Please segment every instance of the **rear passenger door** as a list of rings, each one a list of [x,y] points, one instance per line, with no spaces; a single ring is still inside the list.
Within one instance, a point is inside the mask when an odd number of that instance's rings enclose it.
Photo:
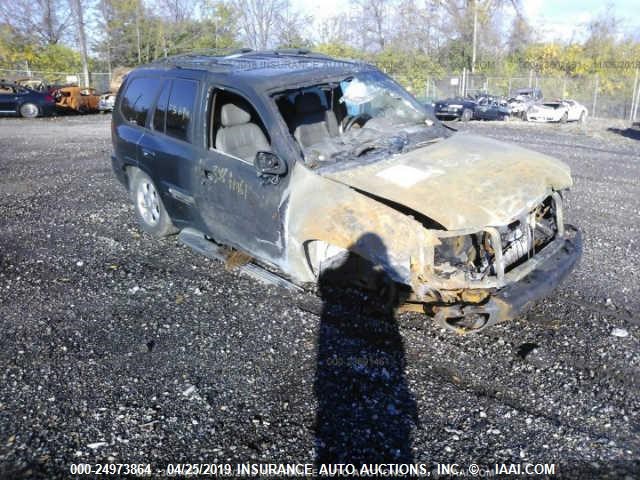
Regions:
[[[182,78],[167,78],[163,83],[148,130],[139,141],[140,162],[150,174],[160,193],[165,207],[176,224],[192,222],[194,201],[193,192],[193,174],[196,164],[196,155],[193,144],[196,129],[194,123],[195,110],[199,96],[200,85],[197,80]]]
[[[143,136],[152,112],[153,105],[162,82],[162,77],[135,77],[128,80],[119,103],[118,111],[114,116],[118,117],[117,121],[114,120],[116,134],[114,138],[116,154],[121,164],[139,166],[139,159],[138,145]],[[146,173],[151,173],[142,166]]]

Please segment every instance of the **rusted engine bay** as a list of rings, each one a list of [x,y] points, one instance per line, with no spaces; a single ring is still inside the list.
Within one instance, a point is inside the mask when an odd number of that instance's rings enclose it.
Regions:
[[[455,232],[442,232],[439,236],[440,244],[433,248],[433,271],[415,275],[426,288],[415,291],[411,301],[419,301],[404,306],[405,310],[425,311],[431,314],[441,326],[460,332],[478,331],[496,323],[513,317],[512,306],[493,294],[506,285],[518,282],[537,268],[557,251],[546,251],[546,247],[561,240],[565,233],[563,220],[562,199],[560,193],[555,192],[548,196],[534,208],[503,227],[488,227],[478,232],[459,234]]]
[[[453,276],[463,274],[467,281],[480,281],[491,275],[497,275],[499,270],[497,262],[500,256],[505,273],[529,259],[555,238],[557,231],[556,201],[550,195],[531,212],[508,225],[497,229],[498,236],[490,230],[464,235],[441,238],[441,245],[434,248],[434,273],[444,279],[449,279]],[[497,252],[493,245],[495,238],[499,238],[501,253]]]

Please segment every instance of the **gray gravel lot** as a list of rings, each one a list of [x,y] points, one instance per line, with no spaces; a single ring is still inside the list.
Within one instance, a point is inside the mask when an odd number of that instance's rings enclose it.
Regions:
[[[365,302],[326,299],[320,316],[311,312],[321,303],[312,293],[292,294],[262,284],[192,252],[173,237],[158,242],[139,232],[128,197],[110,172],[110,123],[106,115],[32,120],[0,119],[0,478],[67,478],[71,463],[150,463],[155,473],[171,462],[205,463],[350,461],[477,464],[488,467],[498,463],[554,463],[565,478],[640,478],[640,140],[599,126],[590,127],[482,122],[454,125],[557,156],[572,166],[575,182],[568,204],[568,220],[583,229],[586,251],[579,267],[553,296],[537,304],[526,317],[472,336],[456,336],[437,329],[418,314],[401,314],[394,320],[369,311]]]

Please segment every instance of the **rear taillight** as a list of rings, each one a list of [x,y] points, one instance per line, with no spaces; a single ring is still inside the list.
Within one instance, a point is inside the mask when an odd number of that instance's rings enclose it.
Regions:
[[[50,95],[46,94],[48,95],[45,95],[45,101],[49,103],[53,103],[55,102],[54,98]]]

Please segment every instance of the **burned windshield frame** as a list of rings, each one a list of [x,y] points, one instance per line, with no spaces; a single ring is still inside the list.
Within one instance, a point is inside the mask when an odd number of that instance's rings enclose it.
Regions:
[[[396,123],[393,125],[403,125],[409,123],[420,124],[428,119],[428,114],[424,106],[420,103],[396,81],[378,71],[369,71],[367,72],[362,72],[346,78],[339,82],[343,95],[339,103],[347,103],[350,99],[345,99],[346,95],[345,88],[345,83],[349,82],[358,81],[360,85],[374,87],[365,100],[360,104],[353,102],[355,106],[360,107],[364,105],[371,105],[381,94],[404,102],[407,108],[415,112],[416,118],[406,118],[404,123]],[[364,108],[360,108],[358,114],[367,113],[373,118],[378,118],[380,115],[372,115],[371,109]],[[377,88],[378,92],[374,93]]]

